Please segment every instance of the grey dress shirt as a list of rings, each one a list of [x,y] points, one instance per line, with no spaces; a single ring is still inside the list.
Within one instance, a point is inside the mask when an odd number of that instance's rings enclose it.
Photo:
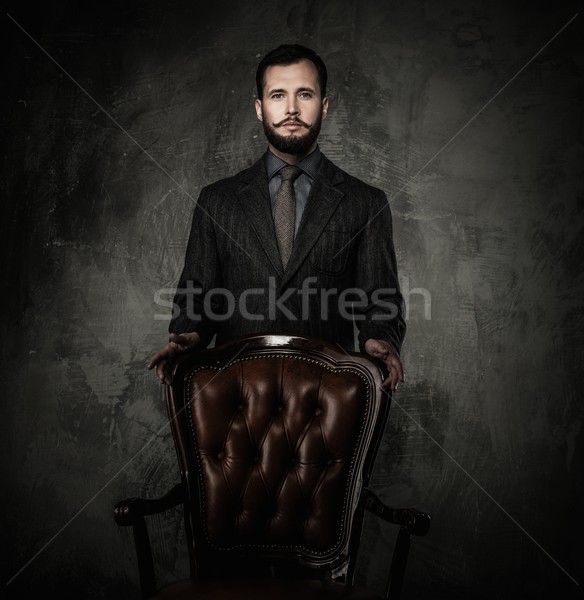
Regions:
[[[317,175],[321,160],[321,152],[317,145],[316,150],[294,165],[302,169],[302,173],[294,182],[294,188],[296,200],[295,227],[295,235],[297,234],[304,209],[306,205],[312,184],[314,179]],[[264,160],[268,179],[270,196],[272,209],[272,215],[275,205],[276,195],[281,183],[281,178],[279,172],[287,163],[275,155],[268,149],[264,156]]]

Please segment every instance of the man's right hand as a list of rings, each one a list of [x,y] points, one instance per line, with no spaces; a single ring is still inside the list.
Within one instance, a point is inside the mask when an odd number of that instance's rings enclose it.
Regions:
[[[200,335],[195,332],[179,334],[171,333],[169,337],[169,342],[154,355],[150,360],[147,367],[150,370],[156,367],[156,372],[157,376],[162,383],[170,384],[171,380],[171,374],[170,369],[172,360],[181,354],[194,350],[200,341]]]

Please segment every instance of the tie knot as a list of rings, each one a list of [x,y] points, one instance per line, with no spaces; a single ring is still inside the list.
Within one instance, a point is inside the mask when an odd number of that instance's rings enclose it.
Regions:
[[[283,181],[293,181],[302,173],[302,169],[293,165],[289,165],[282,168],[279,172]]]

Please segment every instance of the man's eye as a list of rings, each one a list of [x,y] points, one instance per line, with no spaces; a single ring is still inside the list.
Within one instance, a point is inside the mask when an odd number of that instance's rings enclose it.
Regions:
[[[308,99],[312,98],[312,94],[308,92],[302,92],[300,95],[300,97],[304,99]]]
[[[283,98],[283,94],[279,93],[275,93],[277,94],[272,94],[271,98],[274,99],[279,99]]]

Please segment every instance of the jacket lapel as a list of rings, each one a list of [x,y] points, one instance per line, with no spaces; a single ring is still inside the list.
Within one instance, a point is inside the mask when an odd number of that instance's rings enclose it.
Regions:
[[[238,193],[241,206],[248,219],[253,230],[266,256],[273,268],[280,278],[283,271],[280,259],[271,209],[267,178],[263,158],[241,174],[240,179],[242,184]]]
[[[319,173],[313,183],[298,232],[294,242],[293,251],[286,269],[283,275],[282,286],[284,286],[302,264],[312,249],[326,225],[335,211],[344,194],[336,187],[345,180],[342,171],[335,166],[323,154]]]

